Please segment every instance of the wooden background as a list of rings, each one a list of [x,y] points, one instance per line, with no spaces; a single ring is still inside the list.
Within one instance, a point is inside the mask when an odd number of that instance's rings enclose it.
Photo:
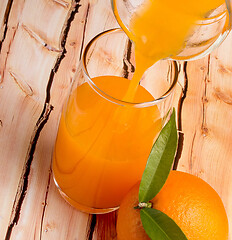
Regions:
[[[29,240],[33,239],[54,240],[116,239],[115,225],[117,213],[96,216],[81,213],[69,206],[60,196],[54,184],[51,173],[51,155],[57,131],[58,117],[60,113],[63,101],[71,82],[84,47],[91,38],[103,30],[117,26],[111,10],[110,0],[0,0],[0,176],[0,240],[6,239]],[[232,36],[231,34],[218,50],[201,60],[181,64],[183,69],[180,73],[175,105],[178,109],[179,146],[175,167],[203,178],[219,193],[225,205],[232,229],[232,129]]]

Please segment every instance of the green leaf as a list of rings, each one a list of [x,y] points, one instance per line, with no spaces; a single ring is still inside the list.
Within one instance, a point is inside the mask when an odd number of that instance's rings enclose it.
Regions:
[[[177,147],[177,131],[175,117],[175,111],[174,108],[169,121],[168,122],[161,131],[156,141],[153,146],[147,162],[147,164],[142,177],[139,190],[139,202],[147,202],[154,198],[161,189],[166,181],[172,166],[175,154]]]
[[[172,219],[162,212],[158,210],[150,208],[144,208],[140,210],[140,215],[142,222],[144,228],[151,240],[187,240],[187,238],[180,228],[179,227]]]

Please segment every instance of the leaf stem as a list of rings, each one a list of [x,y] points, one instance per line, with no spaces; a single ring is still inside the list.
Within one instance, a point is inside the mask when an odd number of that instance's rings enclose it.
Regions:
[[[133,208],[136,209],[148,208],[152,208],[152,203],[150,202],[139,202],[137,206]]]

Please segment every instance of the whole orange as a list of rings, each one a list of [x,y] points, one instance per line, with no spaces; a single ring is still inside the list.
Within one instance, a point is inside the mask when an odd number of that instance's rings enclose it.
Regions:
[[[154,205],[152,207],[163,212],[173,219],[179,226],[189,240],[228,240],[228,221],[224,206],[219,196],[211,186],[201,179],[193,175],[178,171],[171,171],[169,176],[165,184],[161,190],[151,201]],[[140,218],[140,209],[134,209],[134,207],[138,205],[138,201],[139,183],[137,183],[125,197],[122,202],[118,213],[117,228],[117,240],[146,240],[150,239],[143,228]]]

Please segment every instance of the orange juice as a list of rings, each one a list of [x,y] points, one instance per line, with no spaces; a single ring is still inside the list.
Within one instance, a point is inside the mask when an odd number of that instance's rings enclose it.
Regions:
[[[131,40],[135,42],[137,53],[147,57],[147,62],[150,60],[149,64],[153,64],[157,60],[168,57],[172,57],[178,54],[185,46],[185,42],[192,29],[198,21],[204,20],[206,16],[210,14],[211,11],[219,7],[226,2],[223,0],[196,0],[192,1],[180,0],[145,0],[141,6],[132,17],[129,28],[129,30],[121,23],[123,28],[126,32]]]
[[[159,111],[156,105],[149,107],[138,108],[131,106],[120,106],[105,99],[93,90],[87,82],[74,90],[64,111],[61,117],[53,159],[53,167],[54,177],[61,191],[66,195],[66,199],[73,205],[82,210],[87,210],[82,205],[91,208],[98,208],[105,209],[119,206],[122,198],[128,191],[141,177],[150,151],[155,138],[161,127],[161,121]],[[94,78],[93,82],[102,90],[113,97],[118,99],[122,99],[128,88],[130,80],[120,77],[105,76]],[[134,97],[134,103],[146,102],[154,100],[150,93],[141,86],[139,86]]]
[[[130,39],[134,42],[135,46],[136,72],[133,80],[127,95],[132,96],[136,90],[136,87],[145,71],[158,60],[170,57],[175,57],[184,48],[189,35],[193,33],[192,31],[197,22],[203,20],[215,9],[226,3],[224,0],[195,0],[191,1],[181,0],[146,0],[141,3],[140,7],[137,8],[131,18],[129,26],[125,26],[119,15],[116,3],[123,0],[113,0],[114,12],[117,20]],[[225,23],[224,30],[225,32],[228,22],[228,15]],[[216,39],[210,39],[207,41],[213,41]],[[217,38],[221,33],[219,31]]]

